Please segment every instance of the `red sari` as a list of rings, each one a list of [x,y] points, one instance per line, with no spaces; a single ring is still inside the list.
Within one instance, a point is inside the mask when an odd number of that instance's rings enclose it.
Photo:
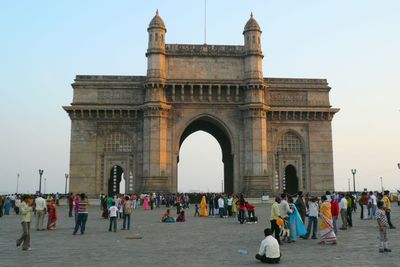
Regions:
[[[48,220],[47,229],[50,230],[55,230],[56,228],[57,218],[58,220],[57,212],[57,208],[55,203],[53,201],[48,207]]]

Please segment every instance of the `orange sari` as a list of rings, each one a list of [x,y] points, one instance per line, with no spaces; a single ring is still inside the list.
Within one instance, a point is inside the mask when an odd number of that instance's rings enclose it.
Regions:
[[[208,216],[207,207],[206,197],[204,196],[203,195],[200,206],[201,208],[201,215],[202,217],[206,217]]]

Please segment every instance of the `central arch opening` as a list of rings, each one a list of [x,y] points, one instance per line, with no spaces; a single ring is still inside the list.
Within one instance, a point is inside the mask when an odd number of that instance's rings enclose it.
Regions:
[[[287,193],[291,194],[295,194],[299,191],[299,187],[298,182],[297,172],[296,168],[292,165],[288,165],[285,169],[285,173],[286,189]]]
[[[220,145],[214,137],[203,131],[198,131],[193,133],[184,140],[179,152],[178,175],[178,192],[220,192],[222,189],[224,173],[223,171],[222,152]]]
[[[196,120],[187,126],[182,135],[179,144],[179,150],[181,149],[182,145],[187,138],[196,132],[195,138],[199,134],[204,136],[205,132],[215,138],[210,140],[216,140],[219,147],[220,154],[213,160],[215,164],[210,164],[216,166],[215,161],[220,162],[222,158],[223,170],[223,175],[214,174],[219,177],[210,177],[210,179],[216,179],[216,181],[209,186],[204,177],[199,177],[201,183],[207,184],[199,187],[198,191],[211,191],[218,192],[233,193],[234,186],[233,185],[233,159],[230,139],[223,125],[211,118],[207,117],[203,117]],[[185,191],[186,188],[180,188],[180,182],[182,179],[182,170],[179,170],[179,155],[177,159],[178,167],[178,191]],[[196,160],[188,167],[194,170],[189,170],[187,175],[191,176],[195,175],[196,164]],[[200,142],[195,145],[205,146],[204,139],[200,139]],[[202,157],[208,157],[209,160],[215,155],[202,155]],[[218,187],[216,191],[212,190],[214,186]],[[218,151],[218,149],[216,149],[211,151]],[[188,143],[190,143],[190,139],[188,139]],[[219,171],[216,169],[211,171]],[[191,153],[197,153],[195,151]],[[207,152],[212,153],[214,152]]]
[[[117,165],[115,165],[111,168],[110,172],[110,176],[108,182],[108,195],[113,195],[121,193],[125,193],[125,181],[124,172],[121,166]]]

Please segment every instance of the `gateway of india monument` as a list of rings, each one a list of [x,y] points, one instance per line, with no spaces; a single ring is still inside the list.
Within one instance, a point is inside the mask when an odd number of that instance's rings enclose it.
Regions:
[[[334,183],[331,122],[334,114],[340,110],[331,107],[329,99],[330,87],[325,79],[265,78],[262,67],[261,29],[252,14],[243,29],[244,45],[211,45],[165,44],[167,27],[157,12],[148,27],[147,76],[121,76],[77,75],[73,84],[73,100],[70,106],[63,106],[71,120],[70,167],[70,192],[85,192],[90,195],[119,193],[122,182],[127,193],[151,192],[172,193],[177,191],[177,167],[180,147],[187,136],[199,130],[212,134],[221,146],[224,169],[224,193],[242,193],[248,196],[258,196],[286,191],[291,194],[300,191],[316,193],[334,189]]]

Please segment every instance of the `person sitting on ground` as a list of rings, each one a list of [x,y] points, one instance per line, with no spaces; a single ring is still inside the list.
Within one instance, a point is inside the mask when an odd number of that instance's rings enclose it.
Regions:
[[[255,215],[255,206],[251,204],[246,201],[245,204],[245,206],[248,212],[248,222],[253,222],[257,223],[257,221],[258,221],[256,216]]]
[[[176,222],[185,222],[186,221],[185,218],[185,213],[186,212],[182,211],[181,212],[178,217],[177,216]]]
[[[170,213],[170,209],[167,209],[166,213],[165,213],[161,219],[161,222],[167,223],[171,223],[175,222],[174,218],[172,217]]]
[[[269,228],[265,228],[264,231],[265,238],[261,243],[260,247],[259,252],[255,257],[259,260],[265,263],[279,263],[281,255],[280,253],[280,249],[278,241],[272,236],[272,230]]]

